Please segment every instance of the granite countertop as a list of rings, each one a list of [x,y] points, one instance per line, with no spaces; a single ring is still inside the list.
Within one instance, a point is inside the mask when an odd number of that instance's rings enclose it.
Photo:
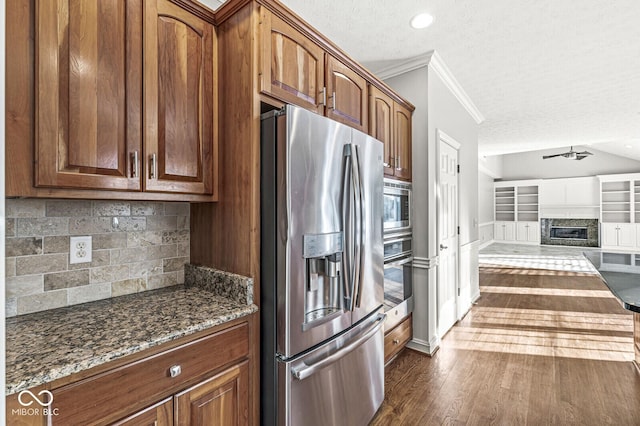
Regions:
[[[185,265],[185,285],[176,286],[78,305],[10,318],[6,320],[6,395],[11,394],[67,376],[232,320],[255,312],[259,309],[253,302],[252,279],[207,268]]]
[[[601,251],[585,252],[584,256],[590,261],[600,274],[604,282],[613,294],[621,301],[624,308],[633,312],[640,313],[640,253],[609,252],[600,250]]]

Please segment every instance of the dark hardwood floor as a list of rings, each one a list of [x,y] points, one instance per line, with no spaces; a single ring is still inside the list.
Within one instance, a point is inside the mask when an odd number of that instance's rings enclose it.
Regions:
[[[443,337],[440,349],[431,357],[406,348],[387,369],[385,384],[386,398],[371,425],[640,425],[640,375],[633,365],[633,334],[632,315],[622,308],[596,275],[563,271],[512,268],[496,266],[480,268],[481,297],[468,314]]]

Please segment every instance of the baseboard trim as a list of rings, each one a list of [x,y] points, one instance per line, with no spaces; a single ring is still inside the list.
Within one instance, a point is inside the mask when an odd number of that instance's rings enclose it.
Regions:
[[[478,290],[475,294],[474,293],[471,297],[471,302],[472,304],[476,302],[480,297],[481,295],[479,289]]]
[[[438,337],[434,337],[430,342],[422,339],[414,338],[408,342],[407,347],[414,350],[424,353],[431,356],[439,349],[440,344],[440,340]]]

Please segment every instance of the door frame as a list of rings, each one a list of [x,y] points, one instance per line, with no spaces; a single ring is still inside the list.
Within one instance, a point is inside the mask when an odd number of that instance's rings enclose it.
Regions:
[[[440,250],[440,227],[441,223],[440,210],[441,198],[440,185],[441,181],[440,168],[440,157],[441,151],[440,144],[445,143],[454,149],[458,153],[457,158],[458,159],[457,166],[459,166],[459,151],[461,147],[460,143],[440,129],[436,128],[436,196],[436,252],[439,258]],[[455,268],[456,272],[455,294],[454,298],[455,302],[455,311],[456,323],[460,318],[458,312],[460,285],[460,239],[458,234],[456,264]],[[440,335],[440,309],[438,295],[438,286],[440,275],[439,265],[436,274],[436,330],[440,339],[444,336]],[[460,180],[459,173],[456,173],[457,188],[456,211],[455,216],[456,226],[459,226],[460,210],[459,211],[460,199]]]

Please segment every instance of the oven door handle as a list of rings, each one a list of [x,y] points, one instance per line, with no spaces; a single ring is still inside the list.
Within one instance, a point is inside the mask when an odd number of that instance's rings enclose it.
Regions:
[[[386,314],[380,313],[374,321],[374,324],[366,331],[358,337],[351,341],[334,353],[313,364],[308,365],[303,362],[301,366],[292,368],[291,374],[298,380],[303,380],[311,376],[323,368],[334,363],[359,347],[377,333],[383,325],[386,318]]]
[[[393,261],[387,263],[385,262],[384,266],[400,266],[411,262],[414,260],[413,256],[409,256],[411,257],[408,257]]]

